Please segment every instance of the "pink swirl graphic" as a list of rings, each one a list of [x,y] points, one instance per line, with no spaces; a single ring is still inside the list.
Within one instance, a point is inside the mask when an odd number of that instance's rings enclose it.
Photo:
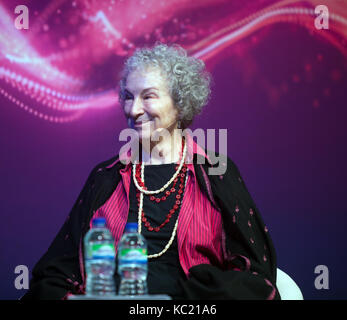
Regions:
[[[0,93],[19,108],[43,120],[58,123],[77,121],[87,110],[108,108],[117,106],[116,76],[120,69],[123,59],[138,46],[153,44],[157,40],[167,43],[178,43],[185,47],[189,53],[207,62],[223,59],[241,42],[245,46],[256,46],[267,36],[266,32],[259,32],[280,23],[302,26],[318,38],[329,43],[347,57],[346,39],[347,33],[346,4],[342,1],[329,1],[329,30],[317,30],[314,25],[314,20],[317,16],[314,9],[320,1],[251,1],[241,4],[237,1],[213,0],[195,2],[183,0],[161,1],[77,1],[57,0],[48,2],[46,7],[40,8],[38,4],[29,5],[30,25],[29,30],[17,30],[14,26],[13,1],[6,1],[0,7]],[[253,42],[246,41],[251,37]]]

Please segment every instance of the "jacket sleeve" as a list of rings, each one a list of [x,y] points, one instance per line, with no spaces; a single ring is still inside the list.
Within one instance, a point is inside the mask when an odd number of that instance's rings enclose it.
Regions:
[[[29,289],[20,300],[45,299],[64,299],[67,295],[81,293],[83,290],[84,276],[80,264],[80,255],[82,234],[82,230],[87,222],[86,218],[90,209],[94,186],[94,178],[95,168],[89,176],[65,222],[46,252],[33,268]]]
[[[210,265],[200,265],[190,268],[190,278],[183,285],[187,298],[198,299],[240,299],[244,300],[255,299],[281,299],[276,286],[276,256],[274,247],[267,228],[264,223],[258,209],[249,193],[237,167],[232,160],[228,158],[227,169],[223,175],[209,175],[213,197],[221,212],[225,235],[224,248],[224,267],[220,268]]]

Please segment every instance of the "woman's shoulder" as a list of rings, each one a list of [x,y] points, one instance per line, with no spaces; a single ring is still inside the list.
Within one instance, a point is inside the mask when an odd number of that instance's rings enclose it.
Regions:
[[[225,154],[210,150],[205,150],[207,157],[202,157],[201,155],[197,155],[196,164],[203,164],[209,172],[209,175],[217,176],[226,175],[240,175],[238,167],[233,159],[229,156]]]
[[[122,163],[119,160],[119,155],[117,155],[112,157],[97,164],[94,168],[94,170],[99,171],[114,168],[112,167],[117,166],[115,165]]]
[[[118,170],[116,170],[120,163],[118,155],[110,158],[106,160],[100,162],[95,165],[89,173],[88,180],[87,178],[87,183],[91,184],[95,184],[97,182],[101,182],[109,177],[112,178]]]
[[[95,174],[102,171],[111,169],[115,167],[116,167],[117,164],[120,163],[119,159],[119,155],[117,155],[105,160],[104,160],[100,162],[95,165],[94,166],[91,172],[91,174]]]

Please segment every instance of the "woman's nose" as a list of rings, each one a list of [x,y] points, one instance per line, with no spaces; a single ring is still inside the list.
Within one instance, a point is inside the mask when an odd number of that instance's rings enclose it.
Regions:
[[[130,116],[135,119],[139,117],[138,116],[144,113],[143,104],[140,97],[136,97],[138,98],[134,98],[130,111]]]

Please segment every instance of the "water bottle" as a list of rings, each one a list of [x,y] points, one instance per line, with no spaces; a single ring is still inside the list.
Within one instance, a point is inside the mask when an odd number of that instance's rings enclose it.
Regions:
[[[92,227],[85,236],[84,241],[85,255],[86,277],[86,295],[110,296],[116,294],[114,274],[115,270],[115,255],[114,240],[110,232],[106,227],[106,218],[96,218],[92,220]]]
[[[120,277],[119,295],[142,295],[147,294],[147,244],[145,239],[142,235],[138,233],[138,223],[126,223],[125,232],[120,241],[118,248],[118,273]]]

